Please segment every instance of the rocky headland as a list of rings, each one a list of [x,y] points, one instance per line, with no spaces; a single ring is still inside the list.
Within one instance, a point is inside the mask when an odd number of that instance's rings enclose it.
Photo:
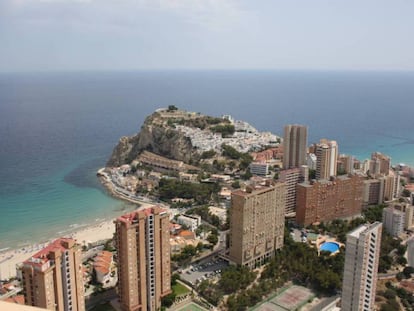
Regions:
[[[129,164],[136,160],[143,151],[149,151],[158,155],[171,159],[181,161],[188,164],[196,163],[200,158],[204,152],[210,152],[214,151],[220,153],[223,144],[231,146],[241,152],[248,152],[255,148],[259,149],[265,146],[276,145],[280,142],[280,138],[270,133],[261,133],[244,121],[234,121],[230,116],[218,117],[214,117],[203,115],[199,113],[191,112],[180,110],[173,106],[168,107],[170,108],[159,109],[146,118],[138,134],[128,137],[122,137],[117,145],[114,149],[110,158],[107,163],[106,167],[118,167],[124,164]]]

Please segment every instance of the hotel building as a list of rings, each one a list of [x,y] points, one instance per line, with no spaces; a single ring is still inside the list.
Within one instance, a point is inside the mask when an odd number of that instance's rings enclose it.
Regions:
[[[267,259],[273,256],[275,251],[283,246],[284,229],[285,195],[285,183],[279,183],[271,184],[268,180],[267,184],[259,186],[248,186],[245,191],[239,190],[232,193],[232,199],[230,213],[230,238],[229,259],[236,264],[247,266],[253,268],[263,264]]]
[[[306,165],[307,145],[307,127],[302,125],[286,125],[284,128],[284,140],[283,145],[284,145],[283,168],[286,169],[299,167],[302,165]]]
[[[374,310],[378,266],[380,251],[382,223],[376,222],[375,223],[360,226],[347,235],[345,262],[343,281],[341,311],[370,311]]]
[[[82,267],[81,252],[80,248],[73,239],[62,238],[56,240],[24,262],[22,268],[22,281],[25,294],[25,304],[43,308],[50,310],[63,311],[85,311],[84,291]]]
[[[171,292],[170,251],[169,218],[168,214],[158,206],[154,206],[143,210],[139,210],[119,217],[115,220],[116,230],[116,247],[118,251],[117,261],[118,267],[118,291],[121,309],[125,311],[153,311],[161,309],[161,298]]]

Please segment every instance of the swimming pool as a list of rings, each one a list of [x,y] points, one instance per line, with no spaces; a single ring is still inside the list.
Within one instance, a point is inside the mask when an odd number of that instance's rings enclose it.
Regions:
[[[331,253],[337,252],[339,249],[340,248],[338,243],[334,242],[326,242],[320,245],[320,251],[327,251]]]

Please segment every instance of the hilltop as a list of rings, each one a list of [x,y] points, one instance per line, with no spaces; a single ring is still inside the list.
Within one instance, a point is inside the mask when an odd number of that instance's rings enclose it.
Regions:
[[[194,112],[190,112],[178,109],[174,105],[159,109],[146,118],[138,134],[128,137],[122,137],[112,153],[107,165],[109,168],[131,163],[144,151],[149,151],[167,158],[182,161],[188,164],[194,164],[207,154],[221,154],[224,146],[230,146],[239,152],[249,152],[259,150],[265,147],[278,145],[280,138],[268,132],[260,132],[246,122],[233,120],[232,116],[214,117]]]

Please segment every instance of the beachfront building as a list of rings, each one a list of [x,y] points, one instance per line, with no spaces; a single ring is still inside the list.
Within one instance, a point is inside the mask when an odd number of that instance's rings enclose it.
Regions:
[[[58,311],[84,311],[85,309],[81,251],[80,247],[75,242],[75,240],[67,238],[61,238],[56,240],[24,262],[22,268],[22,281],[25,294],[25,304]]]
[[[302,125],[286,125],[284,128],[284,139],[283,144],[284,148],[283,165],[283,169],[288,169],[298,167],[302,165],[306,165],[307,145],[307,127]]]
[[[285,199],[286,191],[284,183],[272,183],[268,181],[264,185],[249,186],[244,190],[237,190],[232,193],[232,200],[230,212],[230,238],[229,257],[232,262],[252,268],[259,266],[274,255],[275,251],[283,246],[284,226],[284,216],[286,200]]]
[[[341,311],[369,311],[374,310],[377,275],[380,251],[382,224],[378,222],[372,224],[362,225],[351,232],[347,235],[345,261],[343,281]]]
[[[118,251],[117,261],[118,269],[118,292],[120,300],[120,306],[123,311],[153,311],[161,309],[161,298],[171,292],[170,251],[169,216],[166,211],[157,206],[153,206],[142,210],[138,210],[120,217],[115,220],[116,232],[116,247]]]
[[[351,218],[360,215],[362,207],[363,181],[362,177],[355,175],[343,176],[333,177],[329,180],[321,180],[301,183],[297,185],[297,195],[296,218],[297,223],[303,225],[308,225],[314,223],[330,221],[339,218]]]

